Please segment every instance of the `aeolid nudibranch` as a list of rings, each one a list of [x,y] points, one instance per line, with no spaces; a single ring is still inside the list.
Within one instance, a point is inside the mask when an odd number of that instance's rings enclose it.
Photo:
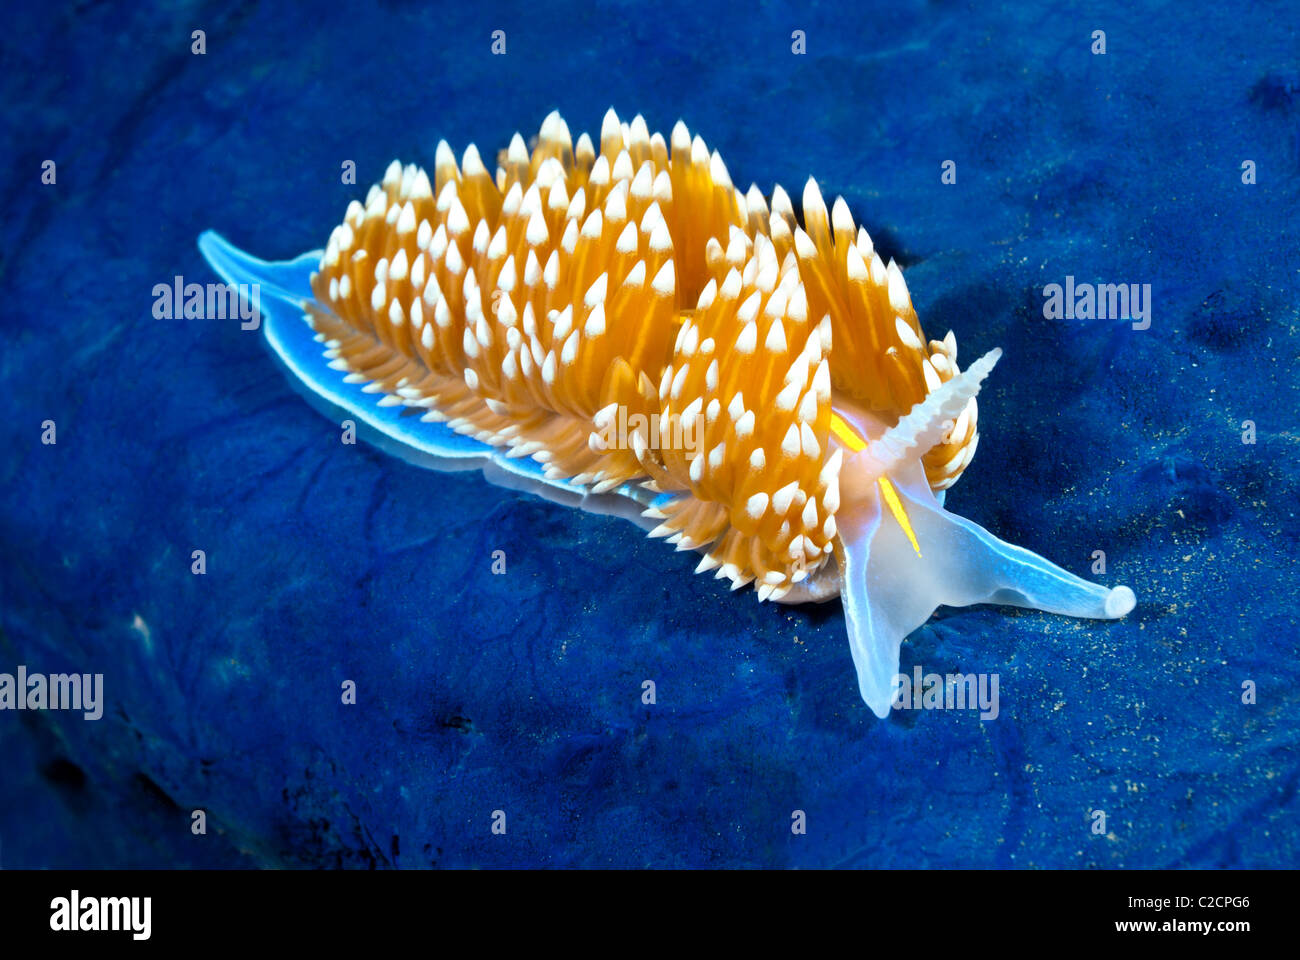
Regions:
[[[439,469],[482,468],[491,480],[592,510],[630,516],[681,549],[702,554],[696,570],[757,589],[758,599],[795,603],[841,597],[862,699],[882,718],[891,708],[902,640],[942,604],[1007,603],[1076,617],[1121,618],[1135,606],[1131,589],[1093,585],[943,509],[943,495],[970,462],[978,443],[976,394],[1001,353],[994,349],[961,371],[954,336],[926,340],[899,267],[884,262],[840,198],[829,211],[814,180],[803,189],[801,220],[785,191],[736,190],[722,160],[679,122],[667,141],[640,118],[622,124],[611,109],[603,121],[598,148],[585,133],[574,143],[558,112],[547,117],[531,150],[517,133],[491,172],[471,145],[458,165],[446,142],[438,144],[434,173],[394,162],[363,203],[353,201],[324,249],[272,264],[245,255],[209,231],[199,239],[203,254],[228,283],[259,283],[266,339],[297,380],[331,412],[360,420],[377,444]]]

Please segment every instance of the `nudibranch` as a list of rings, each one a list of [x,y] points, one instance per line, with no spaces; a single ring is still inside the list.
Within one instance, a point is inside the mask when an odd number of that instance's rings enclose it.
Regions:
[[[1135,606],[1131,589],[1090,583],[944,509],[944,496],[969,464],[978,444],[976,393],[1001,354],[996,349],[960,370],[954,335],[926,340],[899,266],[884,261],[841,197],[829,210],[815,181],[807,181],[798,216],[786,191],[737,190],[719,154],[679,122],[666,141],[639,117],[625,124],[610,110],[595,144],[585,133],[574,142],[558,112],[547,116],[531,150],[517,133],[490,170],[472,144],[458,163],[445,141],[437,146],[433,173],[394,161],[363,203],[354,200],[323,250],[274,264],[247,256],[210,231],[200,238],[201,252],[228,283],[260,285],[263,334],[296,380],[330,412],[359,420],[372,440],[392,451],[439,469],[481,468],[493,481],[595,511],[629,516],[681,549],[701,553],[698,567],[738,588],[753,582],[760,600],[802,603],[841,596],[861,697],[879,717],[887,715],[894,697],[901,641],[941,605],[1010,604],[1083,618],[1119,618]]]

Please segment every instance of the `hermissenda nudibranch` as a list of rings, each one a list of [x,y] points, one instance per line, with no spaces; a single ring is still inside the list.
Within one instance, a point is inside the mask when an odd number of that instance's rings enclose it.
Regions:
[[[595,511],[629,516],[701,559],[697,568],[741,586],[755,582],[759,598],[793,603],[842,596],[861,696],[877,715],[886,717],[894,695],[901,640],[943,604],[1001,603],[1088,618],[1121,618],[1135,606],[1132,590],[1093,585],[943,509],[943,496],[969,463],[978,444],[976,393],[1001,353],[995,349],[961,372],[953,334],[926,341],[899,267],[883,261],[840,198],[829,211],[814,180],[803,191],[801,221],[783,188],[736,190],[720,157],[678,122],[667,142],[639,117],[622,124],[611,109],[595,145],[584,133],[575,144],[558,112],[547,117],[531,151],[517,133],[491,173],[472,144],[458,166],[445,141],[437,147],[434,175],[394,162],[363,204],[354,200],[325,248],[276,265],[243,254],[209,231],[199,239],[203,254],[228,283],[259,283],[266,338],[288,369],[330,411],[360,420],[380,446],[439,469],[482,468],[490,480]]]

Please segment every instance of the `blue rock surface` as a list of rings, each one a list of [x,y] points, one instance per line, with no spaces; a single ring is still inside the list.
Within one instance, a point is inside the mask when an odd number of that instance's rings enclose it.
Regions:
[[[1300,12],[1294,2],[1245,7],[1107,3],[1086,6],[926,3],[835,6],[496,4],[432,11],[419,4],[229,5],[11,4],[4,39],[4,198],[0,374],[0,669],[104,674],[105,715],[0,711],[0,866],[1287,867],[1300,852],[1300,671],[1297,667],[1297,287],[1300,283]],[[1121,622],[1092,622],[986,607],[942,611],[903,646],[903,671],[997,673],[1000,715],[920,710],[878,721],[859,699],[838,601],[820,608],[771,606],[692,574],[693,555],[672,552],[623,521],[568,510],[486,484],[475,473],[432,474],[340,436],[291,389],[256,336],[230,321],[154,319],[154,284],[215,281],[194,244],[207,227],[270,259],[313,249],[393,157],[431,165],[437,139],[493,151],[558,107],[574,129],[596,131],[608,106],[666,132],[680,116],[725,157],[736,183],[798,190],[809,175],[846,202],[905,272],[926,333],[955,331],[965,362],[998,345],[1006,354],[980,399],[980,450],[947,506],[1084,576],[1104,550],[1107,582],[1133,585],[1140,606]],[[1151,323],[1044,318],[1044,287],[1064,280],[1151,284]],[[494,550],[506,551],[507,575],[491,575]],[[191,574],[193,550],[206,551],[207,574]],[[207,835],[190,832],[195,809],[207,812]],[[644,679],[656,681],[657,704],[641,704]],[[807,835],[791,833],[793,810],[806,812]],[[57,444],[41,444],[43,421],[56,422]],[[360,185],[339,182],[350,159]]]

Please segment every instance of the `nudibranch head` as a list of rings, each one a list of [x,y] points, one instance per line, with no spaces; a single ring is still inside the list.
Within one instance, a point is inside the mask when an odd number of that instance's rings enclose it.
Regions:
[[[395,162],[332,233],[300,304],[336,375],[378,396],[378,404],[405,407],[506,457],[533,459],[550,483],[637,500],[657,525],[650,533],[703,555],[697,567],[740,587],[754,582],[759,598],[794,602],[843,594],[863,697],[882,717],[889,707],[900,641],[941,603],[1022,602],[1083,616],[1117,616],[1127,601],[1009,545],[943,510],[939,499],[969,465],[978,443],[976,393],[999,353],[960,370],[954,335],[926,340],[899,266],[884,261],[841,197],[829,209],[814,179],[805,184],[799,218],[786,191],[737,190],[721,157],[679,122],[668,139],[650,132],[640,116],[625,124],[610,110],[595,143],[584,133],[575,143],[558,112],[547,117],[531,150],[517,133],[490,171],[473,145],[458,162],[445,142],[437,147],[433,172]],[[251,263],[205,236],[205,253],[229,277]],[[315,380],[296,356],[290,369]]]

